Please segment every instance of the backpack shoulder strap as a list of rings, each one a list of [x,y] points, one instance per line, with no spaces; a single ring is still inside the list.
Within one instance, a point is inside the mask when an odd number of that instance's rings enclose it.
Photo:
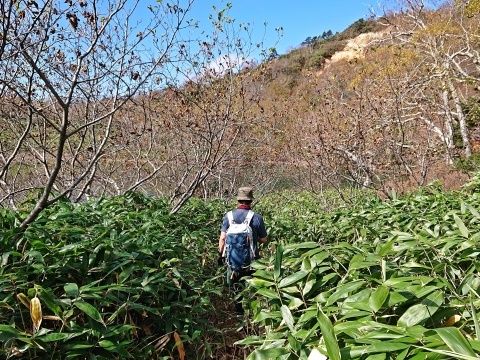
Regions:
[[[229,225],[231,225],[235,223],[233,216],[233,211],[229,211],[227,214],[227,217],[229,221]]]
[[[250,212],[248,212],[246,217],[244,223],[248,225],[251,221],[255,213],[251,210],[248,211]]]

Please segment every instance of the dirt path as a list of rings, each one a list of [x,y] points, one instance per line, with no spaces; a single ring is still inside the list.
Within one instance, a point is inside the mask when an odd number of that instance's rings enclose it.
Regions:
[[[239,345],[235,345],[235,342],[243,339],[250,335],[254,334],[253,330],[250,328],[248,318],[244,315],[240,315],[236,313],[232,298],[233,294],[227,288],[223,288],[224,296],[219,296],[212,299],[212,304],[215,310],[209,320],[214,328],[218,329],[218,335],[216,340],[215,338],[216,347],[213,352],[214,358],[220,360],[245,359],[251,351]]]

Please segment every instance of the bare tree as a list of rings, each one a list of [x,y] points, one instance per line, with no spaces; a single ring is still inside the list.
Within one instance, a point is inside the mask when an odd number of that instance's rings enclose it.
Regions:
[[[40,189],[35,205],[20,227],[26,228],[42,210],[62,197],[79,198],[90,191],[100,168],[115,161],[108,154],[112,147],[110,141],[119,110],[145,87],[151,86],[155,79],[162,77],[176,56],[177,39],[193,1],[162,3],[147,6],[144,2],[127,0],[113,1],[21,1],[2,1],[2,31],[0,51],[0,92],[2,100],[0,107],[0,203],[15,206],[34,189]],[[140,6],[150,13],[149,20],[141,20],[137,14]]]
[[[393,188],[419,186],[424,185],[443,153],[450,159],[453,148],[453,113],[449,101],[445,104],[442,84],[437,81],[424,60],[425,56],[402,43],[391,41],[388,30],[384,36],[364,49],[363,55],[352,61],[338,62],[322,72],[322,78],[316,81],[316,95],[308,101],[309,108],[299,112],[305,114],[295,134],[296,144],[301,145],[295,150],[314,172],[316,177],[332,186],[338,186],[346,183],[379,191],[389,197]]]
[[[392,31],[391,32],[394,43],[409,49],[414,49],[417,54],[418,64],[424,71],[420,78],[424,80],[421,86],[437,92],[436,103],[438,111],[442,112],[444,117],[443,126],[433,122],[426,116],[420,116],[434,133],[442,138],[447,150],[447,162],[452,163],[452,151],[455,146],[453,138],[456,129],[462,140],[464,156],[468,158],[472,152],[466,115],[463,108],[471,84],[479,81],[479,56],[478,45],[480,25],[477,19],[468,15],[474,4],[458,2],[458,6],[448,2],[435,11],[430,10],[428,1],[404,1],[401,5],[401,10],[397,16],[391,18]],[[424,97],[424,100],[431,101],[431,98]]]
[[[191,196],[223,196],[243,182],[258,186],[261,180],[252,170],[257,162],[253,155],[269,129],[264,127],[258,109],[259,95],[265,82],[262,67],[254,58],[266,56],[267,52],[261,53],[264,44],[252,41],[251,28],[245,24],[238,24],[227,16],[230,5],[214,14],[211,32],[204,31],[198,39],[191,38],[179,40],[177,51],[179,56],[165,87],[158,91],[153,87],[132,98],[118,114],[118,120],[121,124],[111,136],[112,152],[118,160],[113,160],[113,155],[99,170],[96,183],[97,191],[109,193],[135,189],[149,194],[168,196],[172,207],[172,212],[176,212]],[[166,80],[156,79],[164,84]]]
[[[213,19],[211,32],[193,33],[199,24],[186,18],[194,0],[147,4],[137,0],[107,1],[45,1],[40,7],[35,1],[12,1],[2,5],[5,19],[3,23],[0,52],[0,89],[2,97],[0,124],[3,130],[0,139],[0,203],[14,206],[40,188],[35,206],[21,224],[24,229],[47,207],[64,196],[76,202],[90,196],[121,194],[127,191],[139,190],[150,194],[169,195],[174,213],[192,196],[205,188],[220,194],[235,175],[230,169],[245,167],[249,160],[244,156],[261,137],[255,129],[261,127],[254,110],[262,82],[261,67],[254,71],[254,56],[262,56],[263,43],[252,42],[250,26],[237,23],[228,17],[229,3],[225,9],[218,9]],[[140,7],[151,15],[139,21],[138,11]],[[222,179],[217,183],[218,173]]]
[[[396,15],[386,16],[388,28],[383,39],[365,50],[365,55],[349,63],[335,64],[335,73],[324,71],[322,80],[318,85],[317,97],[311,101],[312,109],[297,136],[298,143],[303,144],[301,156],[314,166],[314,171],[323,174],[324,179],[344,179],[351,183],[381,191],[388,196],[391,188],[421,186],[433,178],[440,168],[451,165],[458,156],[470,157],[471,153],[470,135],[463,105],[478,81],[478,56],[474,44],[478,39],[478,21],[464,16],[462,9],[447,5],[434,11],[425,1],[405,1],[403,11]],[[305,123],[310,125],[305,132]]]

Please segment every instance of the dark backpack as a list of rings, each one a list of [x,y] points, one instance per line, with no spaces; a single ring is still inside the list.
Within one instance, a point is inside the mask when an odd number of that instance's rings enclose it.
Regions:
[[[233,213],[231,210],[227,215],[229,222],[229,227],[226,233],[226,260],[229,267],[232,272],[232,276],[237,275],[241,271],[249,267],[255,258],[255,253],[253,237],[253,232],[250,223],[254,215],[254,212],[250,210],[243,223],[237,224],[233,218]]]

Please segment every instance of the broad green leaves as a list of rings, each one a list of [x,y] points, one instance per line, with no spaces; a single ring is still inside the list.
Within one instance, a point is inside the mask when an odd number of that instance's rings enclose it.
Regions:
[[[480,201],[476,196],[463,198],[461,193],[447,194],[426,192],[386,202],[373,199],[358,206],[325,213],[309,211],[308,215],[277,209],[278,228],[264,219],[281,241],[273,240],[265,251],[265,258],[254,264],[255,272],[243,294],[250,318],[258,334],[238,342],[252,349],[248,359],[377,359],[472,358],[480,352],[478,310],[480,306],[480,279],[477,258],[480,251],[480,219],[478,212]],[[180,333],[184,341],[205,350],[204,341],[212,335],[212,323],[208,321],[216,310],[212,299],[220,297],[226,292],[219,285],[225,276],[213,266],[218,227],[225,205],[193,200],[176,215],[169,215],[164,202],[137,196],[101,199],[80,205],[64,204],[45,213],[26,233],[27,245],[22,253],[5,248],[0,271],[0,338],[17,344],[32,352],[42,349],[50,356],[85,356],[89,350],[122,358],[158,355],[147,332],[158,334]],[[45,318],[40,331],[34,335],[22,332],[30,327],[20,319],[28,319],[28,309],[16,299],[16,292],[41,299]],[[168,346],[163,342],[157,346],[159,353],[166,356]],[[213,212],[219,217],[218,222],[211,219]]]
[[[459,329],[455,328],[447,327],[449,328],[440,328],[435,330],[451,351],[462,355],[466,355],[476,357],[476,354],[469,343],[461,333]]]
[[[441,307],[444,301],[444,296],[443,291],[436,291],[418,303],[413,305],[406,310],[398,320],[398,326],[407,328],[418,324],[422,324],[428,320],[432,318],[433,314]]]
[[[334,329],[332,324],[328,318],[320,309],[318,315],[318,320],[320,327],[321,332],[323,336],[327,352],[330,359],[335,360],[340,360],[341,358],[339,346],[335,336]]]
[[[4,252],[0,274],[0,329],[2,339],[23,350],[27,357],[34,357],[41,352],[47,358],[88,358],[96,354],[97,358],[152,358],[169,354],[166,347],[156,347],[153,339],[176,331],[185,339],[207,351],[205,344],[206,335],[216,331],[205,319],[212,310],[211,297],[221,295],[212,258],[216,244],[211,242],[211,236],[218,236],[218,223],[206,219],[213,213],[223,213],[226,204],[191,200],[177,215],[168,215],[170,210],[163,199],[152,199],[139,194],[130,194],[119,198],[96,199],[82,204],[60,203],[44,212],[27,230],[22,255],[11,250]],[[44,317],[40,331],[35,334],[23,333],[22,329],[30,329],[28,309],[16,299],[16,293],[25,293],[32,299],[36,294],[41,302]],[[7,353],[0,351],[0,358]]]
[[[291,358],[302,358],[303,354],[334,359],[386,359],[392,357],[400,359],[449,358],[473,358],[480,349],[477,335],[480,331],[476,312],[480,304],[480,278],[476,262],[480,241],[479,200],[464,198],[462,193],[445,194],[433,191],[396,198],[390,202],[373,201],[356,208],[345,208],[333,213],[312,215],[310,221],[317,224],[318,242],[304,241],[300,238],[279,244],[275,256],[263,261],[263,282],[254,276],[249,283],[256,296],[266,295],[258,302],[261,307],[253,309],[255,322],[269,330],[261,341],[257,342],[263,348],[277,339],[290,339],[285,343]],[[447,320],[454,318],[461,330],[447,326]],[[311,240],[310,234],[305,234],[306,239]],[[273,269],[274,275],[267,276]]]
[[[381,309],[387,298],[389,294],[389,290],[387,287],[383,286],[379,286],[375,291],[373,291],[369,299],[369,305],[373,312],[377,312]]]
[[[104,324],[101,316],[99,312],[95,307],[88,303],[83,301],[77,301],[73,304],[91,318],[96,321],[102,324]]]

